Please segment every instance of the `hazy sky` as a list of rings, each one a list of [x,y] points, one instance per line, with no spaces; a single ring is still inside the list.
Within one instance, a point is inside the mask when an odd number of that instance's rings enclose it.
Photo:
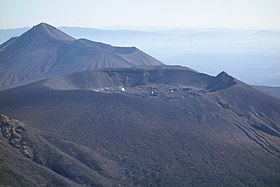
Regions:
[[[0,13],[0,28],[11,28],[36,25],[40,22],[45,22],[57,26],[80,26],[87,27],[136,26],[173,27],[208,27],[252,29],[280,29],[280,0],[44,0],[1,0]]]

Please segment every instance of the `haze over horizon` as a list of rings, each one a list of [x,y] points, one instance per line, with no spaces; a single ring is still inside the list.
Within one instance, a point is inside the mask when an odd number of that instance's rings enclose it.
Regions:
[[[145,0],[139,1],[120,0],[120,1],[107,0],[101,1],[94,1],[86,0],[82,3],[77,1],[67,0],[41,2],[33,0],[23,1],[8,1],[4,0],[0,9],[0,28],[15,28],[35,25],[41,22],[47,22],[57,27],[60,26],[95,27],[99,28],[110,27],[126,27],[130,28],[135,27],[141,27],[188,28],[192,27],[197,28],[219,28],[242,29],[261,29],[280,30],[280,13],[278,9],[280,2],[276,0],[248,0],[244,1],[240,0],[233,1],[211,0],[213,1],[203,0],[176,0],[163,2],[158,0],[150,1]]]
[[[2,29],[7,28],[14,28],[31,27],[39,23],[44,22],[59,28],[76,38],[85,38],[117,46],[136,46],[154,57],[167,64],[174,64],[186,66],[207,74],[215,75],[222,71],[225,71],[246,83],[254,85],[279,86],[280,74],[279,70],[280,48],[280,13],[278,9],[280,2],[276,0],[245,0],[228,1],[216,0],[209,1],[205,0],[178,0],[161,2],[157,0],[151,1],[130,1],[126,0],[114,1],[110,0],[98,1],[83,0],[83,3],[71,0],[40,2],[34,0],[22,1],[8,1],[4,0],[0,9],[0,41],[4,42],[11,37],[18,36],[29,28],[25,28],[15,31]],[[146,33],[142,32],[111,32],[107,30],[123,29],[143,31],[151,30],[155,31],[170,30],[170,32]],[[81,29],[81,27],[103,29],[98,31]],[[239,32],[234,32],[228,29],[233,29]],[[278,31],[276,32],[264,32],[266,31]],[[204,28],[214,28],[209,30]],[[72,27],[80,27],[75,29]],[[69,28],[62,28],[64,26]]]

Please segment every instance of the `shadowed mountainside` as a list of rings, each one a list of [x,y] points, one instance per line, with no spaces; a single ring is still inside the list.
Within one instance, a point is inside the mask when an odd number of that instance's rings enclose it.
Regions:
[[[26,158],[20,150],[4,139],[1,143],[2,149],[6,149],[11,154],[20,158],[18,164],[25,166],[26,160],[51,173],[44,176],[57,176],[57,180],[52,184],[91,186],[140,186],[275,186],[279,186],[280,166],[280,102],[238,81],[224,72],[214,77],[198,73],[190,69],[179,67],[157,67],[138,69],[114,69],[87,71],[41,81],[24,86],[0,92],[0,112],[19,120],[28,125],[19,124],[34,136],[25,136],[33,147],[32,158]],[[15,164],[9,165],[10,177],[14,174]],[[39,173],[39,179],[29,179],[38,185],[43,176]],[[22,171],[23,179],[33,173],[29,171]],[[8,165],[5,156],[1,163]]]
[[[91,186],[112,186],[112,182],[117,183],[120,171],[120,167],[113,161],[99,155],[95,152],[79,144],[67,141],[44,131],[40,131],[29,126],[17,120],[13,119],[1,114],[0,123],[1,134],[0,138],[1,160],[0,162],[1,166],[0,174],[1,180],[0,185],[23,186],[36,186],[40,185],[63,186],[77,186],[77,183],[84,183]],[[111,180],[106,179],[107,177]]]

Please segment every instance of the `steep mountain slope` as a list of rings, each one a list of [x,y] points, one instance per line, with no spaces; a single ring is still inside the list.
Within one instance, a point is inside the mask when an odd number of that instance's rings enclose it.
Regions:
[[[91,90],[109,88],[117,90],[121,87],[131,87],[155,85],[162,85],[166,84],[173,85],[188,85],[189,87],[193,87],[202,89],[206,89],[209,83],[214,79],[213,77],[195,72],[195,71],[185,67],[175,66],[157,66],[153,68],[136,68],[132,69],[128,68],[123,69],[121,68],[117,68],[97,70],[89,70],[67,75],[65,76],[52,78],[44,80],[33,85],[33,86],[40,85],[44,85],[55,89],[64,90],[76,89]]]
[[[94,151],[87,148],[79,144],[67,141],[44,131],[40,131],[18,121],[1,114],[0,123],[1,137],[0,135],[1,165],[0,175],[1,179],[1,186],[5,185],[20,186],[36,186],[40,185],[63,186],[74,186],[86,184],[92,186],[112,186],[112,182],[117,183],[120,171],[119,166],[112,160],[104,158]]]
[[[45,23],[37,25],[19,37],[12,38],[0,46],[0,89],[5,89],[9,87],[15,87],[18,85],[29,83],[49,77],[62,75],[89,69],[123,67],[148,66],[162,65],[162,63],[134,47],[115,47],[105,44],[82,39],[77,40],[57,29]]]
[[[119,69],[87,71],[34,83],[24,86],[0,92],[0,112],[20,120],[40,132],[41,141],[30,138],[39,159],[29,159],[75,185],[94,185],[98,177],[100,186],[115,186],[119,184],[125,186],[267,186],[280,186],[280,101],[266,95],[238,81],[224,72],[214,77],[198,73],[188,69],[177,67],[157,67],[138,69]],[[56,163],[57,156],[60,161],[58,166],[52,168],[52,163]],[[47,142],[50,147],[43,151],[41,147],[46,147]],[[85,156],[78,155],[82,151],[86,151]],[[94,163],[101,167],[101,171]]]

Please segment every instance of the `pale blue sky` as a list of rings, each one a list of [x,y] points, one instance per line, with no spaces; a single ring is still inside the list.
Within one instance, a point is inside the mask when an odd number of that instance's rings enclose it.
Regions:
[[[37,0],[1,0],[0,13],[0,28],[13,28],[27,26],[31,26],[43,22],[49,23],[55,26],[64,26],[101,27],[124,26],[130,27],[137,26],[170,27],[199,27],[216,28],[255,29],[280,29],[280,0],[47,0],[43,1]]]

